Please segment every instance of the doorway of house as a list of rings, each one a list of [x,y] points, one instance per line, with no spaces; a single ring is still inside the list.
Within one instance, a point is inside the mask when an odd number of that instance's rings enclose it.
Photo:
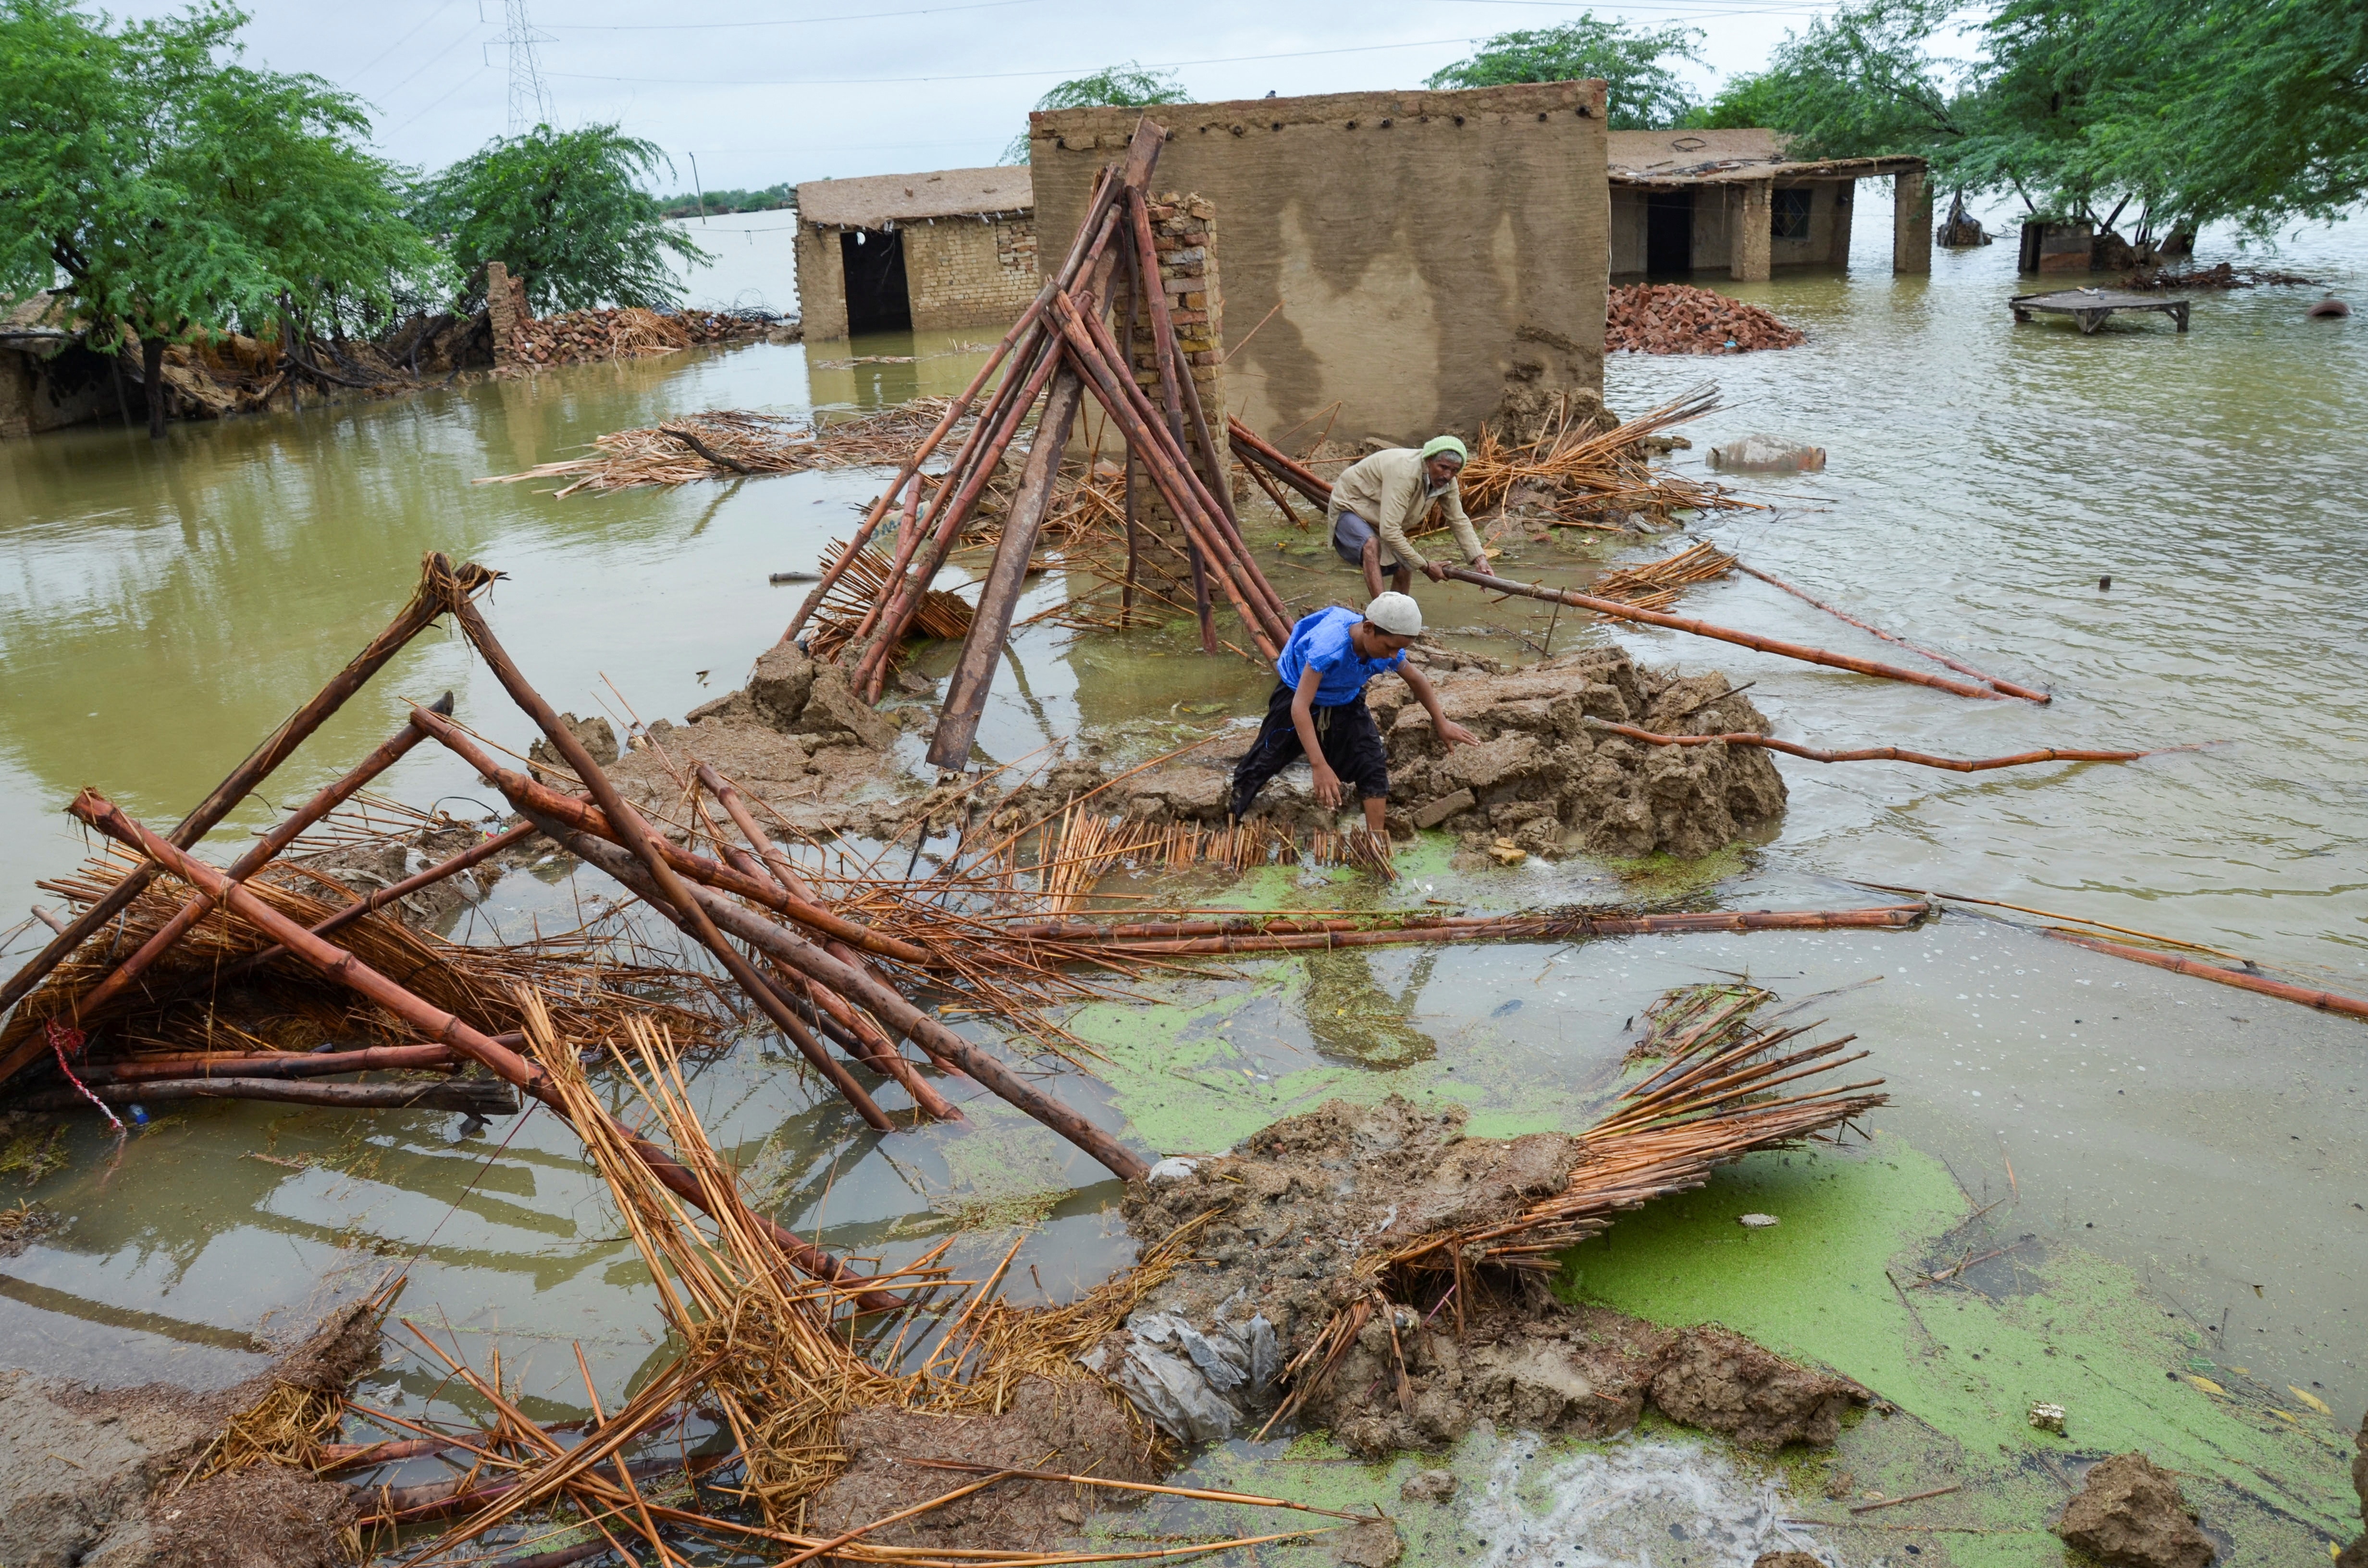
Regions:
[[[841,233],[848,335],[910,330],[911,315],[901,231],[857,230]]]
[[[1655,276],[1684,276],[1692,272],[1693,192],[1690,190],[1669,191],[1653,190],[1646,192],[1646,273]]]

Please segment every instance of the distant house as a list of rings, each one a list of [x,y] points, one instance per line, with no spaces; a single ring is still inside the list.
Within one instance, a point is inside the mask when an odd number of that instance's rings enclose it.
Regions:
[[[1932,221],[1924,158],[1909,155],[1818,161],[1790,160],[1774,131],[1752,130],[1611,131],[1607,157],[1611,199],[1611,273],[1616,277],[1674,277],[1715,270],[1739,280],[1767,279],[1774,267],[1847,267],[1855,187],[1861,177],[1889,175],[1897,182],[1892,270],[1898,273],[1930,272]]]
[[[1030,171],[1024,167],[990,167],[807,182],[797,187],[797,276],[803,324],[808,341],[837,339],[871,332],[1008,326],[1040,290]]]

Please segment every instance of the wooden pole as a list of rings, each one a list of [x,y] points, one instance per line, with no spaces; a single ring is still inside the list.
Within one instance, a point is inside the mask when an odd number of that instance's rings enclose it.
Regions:
[[[245,889],[227,882],[220,871],[139,824],[96,791],[85,789],[68,809],[77,819],[133,848],[189,885],[213,892],[237,917],[284,944],[298,960],[402,1019],[428,1039],[447,1045],[545,1103],[564,1119],[570,1119],[541,1067],[474,1027],[422,999],[347,952],[311,934]],[[791,1262],[808,1275],[852,1289],[869,1285],[865,1278],[768,1219],[750,1212],[747,1218],[780,1245]],[[671,1192],[710,1213],[710,1199],[697,1176],[658,1146],[611,1119],[613,1130]],[[904,1303],[883,1290],[866,1289],[855,1298],[864,1311],[891,1310]]]
[[[1087,935],[1093,927],[1073,928],[1054,936],[1048,928],[1016,928],[1015,934],[1080,945],[1082,960],[1097,948],[1135,955],[1183,955],[1330,949],[1339,948],[1488,939],[1550,940],[1656,934],[1862,928],[1900,929],[1912,926],[1929,912],[1921,903],[1836,911],[1746,911],[1626,916],[1540,915],[1415,919],[1386,926],[1349,921],[1306,923],[1263,921],[1254,929],[1175,937],[1134,937],[1095,938]]]
[[[1332,493],[1329,483],[1272,446],[1236,417],[1228,416],[1228,430],[1232,444],[1269,469],[1285,483],[1292,484],[1318,507],[1328,507]]]
[[[1005,517],[1003,528],[944,699],[927,760],[943,771],[960,771],[968,762],[996,669],[1004,657],[1013,619],[1042,522],[1055,497],[1062,459],[1085,395],[1082,381],[1074,368],[1064,364],[1054,377],[1019,483]]]
[[[2078,933],[2050,928],[2044,935],[2092,950],[2348,1017],[2368,1019],[2368,1002],[2317,989],[2308,988],[2173,955],[2159,953]]]
[[[442,555],[435,555],[423,564],[422,579],[412,597],[381,633],[268,738],[172,830],[168,839],[176,847],[187,848],[201,839],[417,634],[444,611],[451,596],[474,593],[495,581],[495,574],[471,563],[455,569]],[[63,960],[129,906],[148,883],[154,867],[141,867],[120,881],[0,986],[0,1014],[20,1002]]]
[[[1623,619],[1666,628],[1829,667],[1927,687],[1984,700],[2007,700],[1998,691],[1871,661],[1721,627],[1694,619],[1670,615],[1572,591],[1514,582],[1463,567],[1443,566],[1445,575],[1491,591],[1564,604]]]
[[[129,1059],[79,1067],[76,1074],[88,1084],[135,1084],[154,1080],[223,1075],[241,1078],[303,1078],[373,1070],[438,1070],[456,1065],[458,1058],[450,1047],[432,1044],[370,1048],[342,1051],[196,1055]]]
[[[1160,443],[1133,400],[1142,398],[1141,389],[1111,368],[1075,306],[1064,298],[1056,298],[1053,309],[1071,352],[1102,402],[1142,454],[1147,472],[1191,539],[1210,556],[1219,549],[1191,487],[1196,482],[1188,470],[1178,467],[1182,454]],[[1218,572],[1219,581],[1269,662],[1280,656],[1281,642],[1272,635],[1262,609],[1227,571]]]
[[[894,480],[871,506],[847,550],[810,592],[783,633],[780,642],[792,641],[858,551],[863,549],[904,485],[917,477],[921,466],[973,403],[995,370],[1040,334],[1042,314],[1056,284],[1049,280],[993,350],[970,382],[898,471]]]
[[[1073,1109],[1032,1088],[993,1058],[902,996],[760,915],[700,887],[690,890],[717,926],[862,1006],[943,1064],[960,1069],[1019,1108],[1071,1141],[1122,1179],[1134,1180],[1148,1173],[1148,1165]],[[563,829],[564,846],[646,900],[656,886],[643,866],[625,852],[589,835]]]
[[[1755,733],[1731,733],[1705,735],[1668,735],[1588,716],[1586,725],[1649,744],[1684,746],[1723,744],[1771,750],[1826,764],[1887,759],[1965,773],[2056,761],[2098,762],[2127,762],[2162,753],[2151,751],[2082,750],[2050,748],[1985,759],[1952,759],[1888,746],[1841,751],[1818,750]]]
[[[521,1105],[513,1086],[495,1080],[469,1079],[426,1083],[315,1083],[268,1077],[209,1077],[89,1085],[86,1094],[109,1106],[209,1099],[232,1099],[351,1109],[414,1109],[461,1112],[485,1118],[516,1115]],[[28,1110],[63,1111],[91,1108],[85,1092],[63,1088],[24,1096],[17,1103]]]
[[[541,728],[569,768],[598,801],[612,832],[650,871],[664,900],[689,918],[691,935],[712,954],[763,1012],[794,1039],[803,1029],[801,1021],[763,982],[759,973],[746,957],[724,939],[658,845],[662,843],[621,796],[583,744],[517,668],[473,603],[462,599],[453,606],[456,620],[514,699]],[[816,1065],[863,1119],[877,1131],[894,1131],[894,1125],[857,1082],[825,1051]],[[423,719],[425,710],[414,708],[415,722]]]
[[[1920,646],[1893,633],[1851,616],[1782,580],[1737,560],[1734,563],[1748,574],[1767,583],[1845,622],[1950,668],[1972,676],[2008,695],[2043,705],[2052,702],[2051,696],[1989,675],[1948,655]]]
[[[780,887],[682,849],[660,837],[654,839],[655,850],[677,872],[765,906],[821,934],[848,942],[852,946],[919,967],[929,967],[935,960],[926,949],[903,939],[883,936],[831,910],[799,899]],[[588,801],[559,792],[522,773],[504,767],[457,726],[416,708],[413,721],[468,763],[520,811],[535,810],[621,845],[627,842],[610,816]]]

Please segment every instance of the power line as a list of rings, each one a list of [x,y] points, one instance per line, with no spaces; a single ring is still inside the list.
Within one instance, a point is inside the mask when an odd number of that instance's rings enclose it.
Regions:
[[[1046,0],[981,0],[975,4],[943,6],[911,10],[864,12],[819,17],[723,22],[643,24],[553,24],[561,30],[696,30],[803,26],[851,21],[866,21],[1042,4]]]
[[[945,82],[1079,76],[1099,67],[1067,68],[884,78],[718,79],[713,77],[675,78],[558,73],[552,75],[569,79],[656,85],[684,85],[712,86],[813,86],[873,85],[911,85]],[[1152,62],[1144,69],[1167,70],[1202,65],[1311,58],[1319,56],[1471,44],[1478,40],[1466,37],[1383,44]]]
[[[347,80],[347,86],[357,82],[416,36],[453,5],[457,0],[445,0],[416,25]]]

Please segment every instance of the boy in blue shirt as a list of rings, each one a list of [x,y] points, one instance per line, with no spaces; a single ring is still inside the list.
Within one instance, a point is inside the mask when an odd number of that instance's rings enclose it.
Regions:
[[[1233,820],[1241,821],[1266,783],[1303,755],[1311,762],[1317,801],[1327,810],[1337,810],[1344,799],[1343,779],[1358,787],[1369,832],[1383,835],[1388,785],[1386,753],[1362,693],[1372,678],[1385,670],[1398,673],[1429,713],[1435,732],[1446,746],[1476,743],[1477,736],[1444,717],[1435,690],[1419,669],[1405,664],[1405,650],[1421,634],[1420,610],[1410,596],[1394,592],[1378,595],[1362,615],[1338,606],[1316,611],[1297,622],[1277,665],[1279,676],[1258,739],[1235,767],[1231,805]]]

